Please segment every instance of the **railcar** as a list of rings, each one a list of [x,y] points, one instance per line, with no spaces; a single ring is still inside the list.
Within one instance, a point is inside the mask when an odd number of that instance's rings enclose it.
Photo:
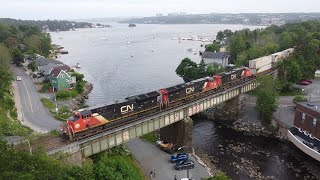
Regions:
[[[70,140],[96,133],[100,130],[120,124],[126,123],[153,112],[160,111],[181,100],[187,100],[204,93],[223,87],[223,85],[235,82],[240,79],[246,78],[251,76],[250,71],[246,68],[238,68],[228,72],[222,73],[214,76],[197,79],[187,83],[181,84],[151,92],[128,97],[121,101],[117,101],[116,103],[112,104],[90,107],[73,112],[73,116],[66,120],[66,124],[62,128],[63,133],[68,136]]]

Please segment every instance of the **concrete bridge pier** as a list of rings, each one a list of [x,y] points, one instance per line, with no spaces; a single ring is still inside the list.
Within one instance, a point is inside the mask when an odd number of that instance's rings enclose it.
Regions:
[[[192,131],[193,123],[191,118],[189,117],[187,117],[182,120],[175,123],[171,125],[164,127],[160,129],[160,139],[174,144],[176,148],[182,147],[181,148],[182,150],[189,153],[192,153]]]

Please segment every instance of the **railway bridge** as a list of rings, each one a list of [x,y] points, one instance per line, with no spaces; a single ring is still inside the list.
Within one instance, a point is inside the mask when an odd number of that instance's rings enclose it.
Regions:
[[[258,86],[258,83],[254,78],[241,84],[235,85],[225,90],[218,91],[200,99],[195,100],[179,106],[171,108],[156,114],[147,117],[143,117],[137,121],[121,126],[115,128],[90,137],[65,145],[47,151],[47,155],[53,155],[59,153],[64,153],[68,154],[68,161],[77,162],[82,159],[98,153],[138,137],[178,122],[188,121],[189,117],[196,114],[204,111],[210,108],[212,108],[222,103],[232,99],[242,94],[254,89]]]

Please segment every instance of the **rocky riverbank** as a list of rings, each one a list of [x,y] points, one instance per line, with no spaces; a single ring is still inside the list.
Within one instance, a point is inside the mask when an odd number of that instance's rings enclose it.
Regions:
[[[72,99],[68,102],[70,109],[75,110],[79,109],[83,107],[83,104],[84,100],[88,98],[88,94],[92,91],[93,87],[93,85],[87,82],[86,82],[84,86],[84,90],[83,92],[79,94],[73,99]]]

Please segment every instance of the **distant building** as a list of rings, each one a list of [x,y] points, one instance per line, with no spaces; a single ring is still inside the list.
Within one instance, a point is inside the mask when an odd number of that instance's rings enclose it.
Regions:
[[[156,17],[162,17],[164,15],[162,13],[158,13],[157,12]]]
[[[205,64],[210,65],[217,64],[223,67],[229,66],[228,65],[231,58],[231,55],[227,52],[214,52],[204,51],[202,54],[202,60],[203,60]]]
[[[316,70],[318,71],[315,71],[315,78],[320,78],[320,70]]]

